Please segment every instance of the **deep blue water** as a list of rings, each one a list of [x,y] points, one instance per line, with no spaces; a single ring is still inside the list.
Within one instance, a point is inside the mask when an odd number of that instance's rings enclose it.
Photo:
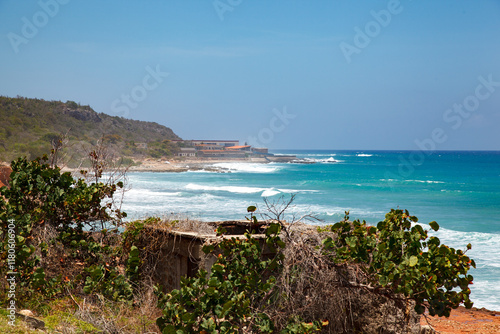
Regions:
[[[297,194],[295,206],[289,211],[297,216],[312,214],[323,220],[322,224],[330,224],[342,219],[345,211],[350,211],[350,219],[360,219],[376,225],[391,208],[407,209],[424,224],[434,220],[442,227],[436,234],[442,242],[456,248],[463,248],[470,242],[474,247],[468,254],[476,260],[478,268],[472,272],[475,278],[472,288],[472,299],[477,307],[500,310],[500,152],[416,152],[372,151],[295,151],[273,151],[278,154],[293,154],[317,163],[311,164],[273,164],[225,163],[216,165],[230,169],[231,173],[197,172],[173,173],[129,173],[130,191],[126,193],[123,209],[133,218],[155,215],[177,214],[203,220],[243,219],[250,204],[263,208],[263,196],[273,199],[292,193]]]

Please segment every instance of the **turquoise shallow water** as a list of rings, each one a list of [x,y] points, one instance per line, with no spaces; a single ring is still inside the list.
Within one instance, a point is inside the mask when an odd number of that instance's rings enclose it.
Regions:
[[[128,180],[131,190],[126,193],[123,208],[133,219],[153,215],[178,214],[204,220],[240,219],[244,217],[248,205],[263,206],[263,197],[276,198],[281,195],[293,193],[297,194],[295,205],[290,211],[298,216],[312,214],[321,219],[323,225],[341,220],[345,211],[349,210],[351,219],[360,219],[376,225],[391,208],[407,209],[424,224],[436,220],[442,228],[435,234],[445,243],[456,248],[463,248],[470,242],[474,247],[468,254],[477,261],[478,268],[472,272],[475,278],[472,288],[472,298],[476,306],[500,311],[500,152],[410,152],[363,151],[274,151],[278,154],[292,154],[315,163],[311,164],[273,164],[224,163],[216,165],[229,169],[231,173],[197,172],[173,173],[131,173]]]

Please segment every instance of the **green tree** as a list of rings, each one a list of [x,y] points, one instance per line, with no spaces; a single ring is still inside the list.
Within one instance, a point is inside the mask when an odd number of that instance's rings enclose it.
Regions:
[[[66,106],[72,109],[76,109],[78,108],[78,104],[76,102],[68,100],[66,103]]]

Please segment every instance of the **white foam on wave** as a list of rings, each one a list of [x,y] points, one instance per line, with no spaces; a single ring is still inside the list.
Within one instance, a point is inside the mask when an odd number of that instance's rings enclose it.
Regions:
[[[224,191],[233,193],[248,194],[260,192],[266,190],[266,188],[251,187],[241,186],[219,186],[203,185],[199,184],[189,183],[184,187],[188,190],[214,191]]]
[[[267,188],[257,187],[235,186],[215,186],[190,183],[185,186],[185,190],[206,191],[223,191],[232,193],[243,194],[252,194],[262,192],[261,197],[267,197],[274,196],[281,193],[290,194],[297,193],[318,192],[314,190],[307,190],[285,189]]]
[[[275,164],[271,163],[266,164],[256,163],[217,163],[212,166],[216,167],[229,170],[232,172],[251,173],[273,173],[277,171],[281,168]]]
[[[240,186],[217,186],[201,184],[190,183],[185,186],[185,189],[189,190],[202,191],[223,191],[233,193],[246,194],[250,194],[262,192],[263,197],[276,195],[280,193],[292,194],[299,193],[313,193],[319,191],[313,190],[305,190],[273,188],[254,187]]]
[[[296,154],[297,156],[310,157],[319,157],[330,156],[332,157],[338,155],[336,154],[326,154],[322,153],[324,154]]]
[[[184,173],[200,174],[205,173],[216,173],[219,171],[211,170],[201,169],[197,169],[195,170],[188,170]]]
[[[271,188],[263,191],[261,195],[263,197],[269,197],[274,196],[281,193],[282,192],[273,188]]]
[[[129,214],[129,219],[137,219],[149,216],[161,216],[165,214],[177,214],[206,221],[214,220],[233,219],[238,219],[243,218],[246,213],[246,208],[249,204],[236,198],[233,199],[227,196],[220,196],[216,194],[203,192],[199,193],[195,193],[184,191],[179,196],[151,197],[147,198],[142,195],[148,192],[141,191],[137,192],[137,196],[133,196],[128,198],[126,193],[122,209]]]
[[[437,184],[441,184],[446,182],[441,181],[425,180],[405,180],[408,182],[426,183]]]
[[[383,216],[384,212],[371,210],[367,208],[355,208],[331,206],[321,205],[316,205],[301,204],[294,206],[300,215],[305,215],[309,214],[315,216],[320,217],[323,215],[330,217],[337,217],[334,219],[340,219],[344,216],[346,211],[349,211],[350,219],[362,219],[373,218]],[[333,223],[332,221],[328,221],[327,224]]]
[[[460,190],[453,190],[445,189],[441,189],[441,192],[456,193],[461,193],[464,191]],[[473,193],[473,191],[466,191],[469,193]]]
[[[406,180],[390,179],[379,179],[379,181],[386,182],[412,182],[419,183],[438,184],[442,184],[446,183],[444,181],[426,180],[416,180],[410,179]]]
[[[336,160],[332,155],[331,157],[322,159],[306,158],[303,159],[306,161],[318,163],[337,163],[344,162],[341,160]]]
[[[495,311],[500,311],[500,286],[498,282],[494,282],[489,280],[477,280],[476,276],[471,287],[471,299],[474,303],[474,307],[480,308],[484,308]]]
[[[374,155],[372,154],[356,154],[357,157],[371,157]]]
[[[133,188],[125,192],[125,196],[127,200],[134,201],[141,201],[155,199],[159,199],[165,197],[169,197],[180,196],[183,194],[180,192],[154,191],[147,189],[135,189]]]
[[[284,193],[292,194],[301,193],[318,193],[321,191],[315,190],[304,190],[292,189],[280,188],[278,190]]]

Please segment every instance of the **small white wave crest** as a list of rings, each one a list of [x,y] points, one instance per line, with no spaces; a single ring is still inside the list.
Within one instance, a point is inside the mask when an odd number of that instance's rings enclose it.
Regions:
[[[128,200],[132,201],[136,201],[136,200],[140,201],[149,200],[153,198],[155,199],[165,197],[172,197],[181,196],[182,194],[181,192],[155,191],[147,189],[136,189],[132,188],[126,192],[126,196]]]
[[[282,192],[278,190],[273,188],[271,188],[263,191],[261,195],[263,197],[269,197],[274,196],[281,193]]]
[[[411,182],[424,183],[437,184],[441,184],[446,182],[441,181],[425,180],[406,180],[406,182]]]
[[[309,162],[324,163],[336,163],[343,162],[340,160],[336,160],[332,155],[331,157],[322,159],[308,158],[307,158],[302,159]]]
[[[248,194],[260,192],[265,190],[265,188],[252,187],[238,186],[215,186],[190,183],[184,187],[188,190],[214,191],[224,191],[233,193]]]
[[[219,163],[212,165],[219,168],[230,170],[231,172],[254,173],[272,173],[278,171],[280,167],[272,163],[267,164],[257,163]]]

